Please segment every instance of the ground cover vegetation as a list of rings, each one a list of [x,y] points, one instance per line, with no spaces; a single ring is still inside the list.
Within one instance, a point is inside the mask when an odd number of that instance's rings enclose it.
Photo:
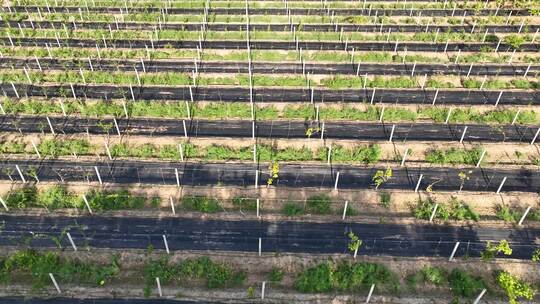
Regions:
[[[83,101],[63,100],[61,104],[57,99],[45,100],[36,99],[20,100],[5,98],[0,100],[0,102],[5,112],[9,114],[63,114],[62,103],[66,114],[93,117],[104,117],[113,116],[120,117],[124,115],[123,102],[99,100],[87,102]],[[385,121],[417,121],[421,119],[429,119],[439,123],[445,122],[449,111],[448,107],[419,108],[415,110],[397,107],[386,107],[383,114],[381,106],[368,106],[364,109],[346,105],[336,106],[319,106],[319,120],[349,120],[378,121],[381,117]],[[540,116],[535,110],[521,110],[518,114],[516,109],[498,109],[481,112],[472,108],[453,108],[450,114],[449,123],[510,124],[517,115],[516,123],[525,124],[540,123]],[[150,101],[130,101],[125,103],[130,115],[138,117],[188,118],[186,105],[182,102]],[[203,105],[195,103],[190,105],[190,117],[196,118],[219,119],[233,118],[238,119],[251,119],[252,115],[250,106],[244,103],[236,102],[225,103],[216,102]],[[267,119],[281,119],[312,120],[316,119],[317,108],[312,105],[287,105],[281,110],[272,105],[254,106],[255,117],[260,120]]]

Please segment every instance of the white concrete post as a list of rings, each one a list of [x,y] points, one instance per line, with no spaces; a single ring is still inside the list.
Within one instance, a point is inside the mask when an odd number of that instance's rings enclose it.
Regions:
[[[92,211],[88,201],[85,195],[83,193],[82,197],[85,204],[90,214],[92,214]]]
[[[406,158],[408,154],[409,150],[409,148],[406,148],[403,154],[401,164],[401,166],[402,168],[405,164]]]
[[[26,183],[27,182],[25,177],[20,168],[19,165],[15,165],[17,171],[23,183]]]
[[[255,131],[256,127],[255,125],[255,121],[252,121],[252,139],[255,140]]]
[[[526,69],[523,75],[523,77],[527,77],[527,75],[530,69],[532,64],[530,62]]]
[[[445,122],[445,124],[448,124],[451,117],[451,113],[453,108],[449,108]]]
[[[32,81],[28,72],[26,68],[27,67],[23,67],[23,70],[27,79],[30,85],[31,83],[32,85]]]
[[[338,185],[340,174],[339,170],[336,175],[335,185],[334,186],[334,190],[336,190],[337,192],[338,188]]]
[[[260,200],[258,197],[256,200],[256,214],[257,218],[260,218]]]
[[[258,189],[258,184],[259,174],[259,170],[255,170],[255,189]]]
[[[11,85],[14,92],[18,100],[20,98],[19,94],[16,88],[16,87],[12,81],[11,84]]]
[[[348,206],[348,201],[345,201],[343,212],[342,216],[342,220],[345,220],[347,210]]]
[[[389,142],[392,142],[393,136],[395,129],[395,125],[396,124],[392,125],[391,133],[389,138]]]
[[[540,127],[539,127],[535,135],[532,140],[530,145],[534,145],[536,140],[538,137],[540,133]]]
[[[264,299],[265,295],[265,291],[266,283],[265,281],[262,282],[261,291],[261,299]]]
[[[66,234],[68,238],[68,240],[69,240],[74,251],[77,251],[77,248],[74,242],[70,233],[68,231]]]
[[[468,126],[465,126],[463,130],[462,137],[461,135],[460,142],[459,141],[460,145],[463,141],[468,127]]]
[[[3,199],[3,198],[0,197],[0,202],[4,208],[6,210],[4,211],[9,211],[9,209],[7,205]]]
[[[430,217],[429,222],[432,222],[436,214],[438,208],[438,204],[437,202],[434,206],[432,213]]]
[[[177,186],[178,187],[180,187],[180,181],[179,172],[177,168],[175,168],[175,175]]]
[[[380,116],[379,118],[379,122],[382,123],[384,115],[385,107],[383,106],[381,110]]]
[[[486,153],[486,151],[484,148],[483,150],[478,161],[476,165],[476,168],[480,167],[480,165]]]
[[[530,212],[531,208],[529,205],[520,219],[518,223],[519,226],[522,226],[523,222],[528,214]]]
[[[121,134],[118,123],[116,117],[113,117],[113,121],[117,132],[118,136],[121,136]]]
[[[33,140],[31,140],[31,143],[39,159],[40,157],[41,159],[41,155],[37,147],[37,146]]]
[[[518,118],[521,111],[521,110],[522,109],[518,108],[514,117],[512,121],[511,125],[514,125],[516,123]]]
[[[146,73],[146,67],[145,69],[144,59],[141,57],[140,59],[142,68],[144,73]]]
[[[495,107],[497,107],[504,91],[501,91],[499,94],[495,104]]]
[[[261,256],[262,254],[262,238],[258,238],[258,256]]]
[[[473,63],[472,62],[467,73],[466,77],[468,78],[469,77],[473,67]]]
[[[72,95],[75,100],[77,99],[76,93],[74,87],[72,83],[70,83],[70,87],[72,92]]]
[[[416,60],[413,64],[412,70],[411,73],[411,77],[415,76],[414,75],[415,70],[416,66]]]
[[[486,292],[487,290],[485,289],[484,288],[478,296],[473,303],[474,304],[478,304],[481,299]]]
[[[461,50],[462,49],[458,49],[458,51],[455,58],[454,64],[457,64],[460,56]]]
[[[458,248],[460,244],[460,242],[456,242],[456,243],[450,256],[448,261],[450,262],[453,261],[455,253],[456,253]]]
[[[182,163],[184,160],[184,154],[183,147],[181,143],[178,144],[179,155],[180,153],[180,159]]]
[[[170,252],[167,240],[166,235],[162,235],[164,243],[164,244],[167,254],[170,254]]]
[[[187,138],[188,138],[188,136],[186,124],[185,120],[182,120],[184,133],[184,137]]]
[[[53,126],[49,117],[47,115],[46,119],[49,125],[51,133],[54,135],[55,135],[55,132]]]
[[[365,303],[369,303],[375,287],[375,284],[372,284]]]
[[[434,96],[432,103],[432,105],[435,105],[436,101],[437,98],[439,93],[439,89],[437,89]]]
[[[327,159],[327,164],[330,165],[331,161],[332,145],[330,144],[328,148]]]
[[[106,151],[107,154],[109,159],[111,160],[113,159],[111,153],[107,142],[105,141],[104,143]]]
[[[103,183],[97,166],[94,166],[95,171],[100,185],[104,184]]]
[[[170,198],[170,202],[172,214],[174,215],[176,214],[175,209],[174,201],[172,196],[168,197]]]
[[[55,279],[53,274],[51,273],[49,273],[49,276],[54,285],[56,289],[59,294],[61,293],[61,291],[57,282]]]
[[[325,123],[323,122],[322,121],[321,130],[321,138],[319,139],[323,140],[324,138],[325,127]]]
[[[415,188],[415,193],[417,193],[421,182],[423,177],[423,174],[420,174],[420,175]]]
[[[506,175],[501,182],[497,190],[496,194],[499,194],[502,189],[503,186],[507,179]]]
[[[253,161],[256,165],[257,161],[257,146],[255,143],[253,146]]]
[[[162,297],[163,296],[161,287],[160,280],[157,276],[155,279],[156,279],[156,282],[158,290],[159,297]]]

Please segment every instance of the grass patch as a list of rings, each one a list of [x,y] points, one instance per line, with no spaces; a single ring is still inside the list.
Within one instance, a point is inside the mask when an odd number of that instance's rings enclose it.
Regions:
[[[149,297],[155,285],[155,278],[159,276],[161,285],[168,285],[174,282],[180,284],[184,284],[189,280],[193,280],[203,282],[206,287],[210,289],[214,289],[231,286],[237,286],[243,284],[246,278],[246,274],[242,271],[236,271],[229,265],[212,261],[209,257],[204,256],[196,258],[190,258],[175,264],[169,262],[168,258],[162,258],[158,260],[149,261],[144,267],[144,277],[146,284],[144,291],[145,297]]]
[[[379,195],[379,205],[383,206],[385,208],[390,208],[391,200],[391,194],[387,192],[380,192]]]
[[[273,267],[271,271],[268,274],[268,279],[270,282],[274,282],[277,283],[282,281],[284,276],[285,272],[284,270],[278,267]]]
[[[510,208],[510,207],[503,205],[498,205],[496,208],[496,217],[506,222],[510,222],[511,223],[516,222],[516,224],[519,220],[522,214],[516,210]]]
[[[295,216],[304,215],[305,213],[305,207],[297,203],[291,202],[286,202],[282,208],[281,212],[286,215],[289,216]]]
[[[79,155],[89,155],[91,146],[87,140],[77,139],[62,140],[54,139],[43,139],[39,144],[37,148],[43,156],[49,156],[55,158],[59,156],[72,155],[74,154]]]
[[[434,219],[439,219],[444,221],[449,220],[468,220],[479,221],[479,215],[467,204],[463,201],[459,200],[453,197],[447,204],[438,204],[437,210],[435,214]],[[429,198],[425,200],[419,199],[416,203],[412,208],[412,212],[415,218],[425,220],[429,220],[431,216],[435,206],[437,204],[433,199]]]
[[[459,268],[455,268],[449,275],[448,280],[452,293],[456,296],[467,297],[472,297],[476,296],[487,286],[483,279],[480,277],[473,276],[466,272],[466,271]]]
[[[182,198],[182,207],[188,210],[206,213],[214,213],[218,212],[222,210],[218,200],[201,196],[190,196]]]
[[[446,150],[431,150],[426,153],[426,161],[430,163],[441,164],[461,164],[476,165],[479,160],[482,153],[483,149],[479,147],[476,147],[472,149],[459,149],[453,148]]]
[[[351,149],[347,149],[341,146],[337,145],[332,147],[331,156],[331,160],[335,162],[359,162],[365,164],[371,164],[375,163],[379,161],[382,155],[382,151],[380,146],[376,144],[372,145],[366,146],[358,146]],[[321,148],[317,150],[317,159],[323,161],[327,161],[328,152],[328,148]]]
[[[250,198],[235,197],[232,201],[233,206],[241,211],[250,211],[252,212],[257,210],[257,199]]]
[[[331,205],[332,201],[328,195],[323,194],[321,195],[317,195],[309,197],[306,202],[306,211],[307,213],[318,214],[322,215],[325,214],[331,214],[332,212]]]
[[[61,287],[64,284],[82,284],[94,286],[103,286],[112,279],[119,273],[120,269],[117,259],[113,257],[109,264],[104,264],[100,265],[86,262],[76,259],[67,259],[63,258],[57,253],[50,252],[42,253],[32,250],[24,250],[7,257],[2,261],[1,280],[6,283],[10,281],[10,278],[13,273],[21,273],[30,276],[33,289],[42,289],[50,286],[52,284],[48,273],[52,273]]]
[[[86,197],[90,206],[92,210],[102,211],[107,210],[139,209],[144,207],[146,203],[146,197],[139,197],[131,195],[129,191],[125,189],[120,190],[112,191],[102,191],[92,190],[86,193]]]
[[[307,293],[325,293],[337,291],[346,291],[348,292],[369,289],[372,284],[376,284],[377,290],[388,290],[397,291],[399,288],[399,281],[396,275],[385,266],[380,264],[362,262],[358,263],[342,262],[336,264],[328,262],[310,267],[299,274],[294,284],[295,289],[300,292]]]

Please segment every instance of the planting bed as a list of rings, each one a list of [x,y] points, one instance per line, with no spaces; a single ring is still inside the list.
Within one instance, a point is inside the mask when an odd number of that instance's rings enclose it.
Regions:
[[[102,0],[0,0],[0,223],[0,303],[15,303],[24,297],[36,303],[53,296],[52,303],[94,300],[98,303],[144,303],[145,298],[169,300],[173,303],[358,303],[446,303],[539,301],[540,243],[540,22],[538,1],[344,1]]]

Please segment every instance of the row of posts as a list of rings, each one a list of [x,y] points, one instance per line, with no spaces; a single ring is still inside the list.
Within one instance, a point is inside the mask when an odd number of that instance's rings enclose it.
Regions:
[[[159,297],[163,297],[163,292],[161,286],[160,278],[156,276],[155,280],[158,293]],[[61,290],[57,281],[52,273],[49,273],[49,276],[55,288],[60,295]],[[461,242],[456,242],[454,247],[449,258],[449,261],[454,261],[454,257]],[[79,251],[69,231],[66,234],[71,245],[74,251]],[[372,284],[366,299],[365,303],[369,303],[375,288],[375,284]],[[166,235],[162,235],[163,240],[165,249],[167,254],[170,254],[170,251]],[[266,282],[262,282],[260,299],[265,299],[266,287]],[[262,256],[262,238],[258,238],[258,257]],[[484,289],[477,297],[473,303],[478,303],[485,293],[487,291]],[[354,260],[357,257],[358,247],[354,253]]]

